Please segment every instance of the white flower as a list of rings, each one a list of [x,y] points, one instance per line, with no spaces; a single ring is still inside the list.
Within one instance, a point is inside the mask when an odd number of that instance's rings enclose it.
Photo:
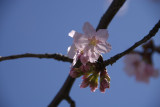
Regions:
[[[84,34],[77,33],[76,31],[72,30],[69,34],[70,37],[73,37],[74,41],[72,46],[70,47],[69,47],[68,51],[68,55],[70,58],[77,59],[77,58],[80,54],[84,60],[85,57],[85,60],[90,62],[92,63],[98,60],[98,59],[101,54],[102,53],[106,53],[110,51],[111,49],[111,45],[105,41],[108,39],[108,33],[106,29],[101,29],[96,32],[96,30],[92,27],[93,26],[89,24],[91,23],[86,22],[83,27]],[[85,65],[85,62],[84,63]]]

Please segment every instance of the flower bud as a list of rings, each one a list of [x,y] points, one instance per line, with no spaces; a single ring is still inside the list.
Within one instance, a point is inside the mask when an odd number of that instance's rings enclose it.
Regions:
[[[105,78],[103,78],[100,82],[100,91],[103,93],[105,93],[106,88],[110,88],[110,82]]]
[[[84,80],[83,78],[82,84],[81,82],[80,88],[86,88],[89,84],[90,80],[89,82],[89,78],[85,78]]]
[[[95,91],[98,87],[98,81],[99,73],[93,73],[90,77],[90,87],[92,92],[96,92]]]
[[[103,93],[105,93],[106,88],[110,88],[110,78],[106,70],[102,71],[101,70],[100,79],[100,91]]]
[[[73,78],[76,78],[81,76],[82,74],[81,70],[78,68],[72,68],[70,72],[70,76]]]
[[[98,87],[98,78],[94,79],[92,79],[90,83],[90,87],[92,92],[96,92],[95,91]]]

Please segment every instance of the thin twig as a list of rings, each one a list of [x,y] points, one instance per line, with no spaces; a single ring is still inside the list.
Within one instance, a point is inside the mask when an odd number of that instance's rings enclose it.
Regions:
[[[35,58],[50,58],[60,61],[67,62],[71,62],[71,64],[73,60],[64,55],[58,54],[46,54],[48,53],[44,54],[39,54],[25,53],[27,54],[14,55],[2,57],[0,57],[0,63],[2,61],[15,59],[20,58],[34,57]]]
[[[160,27],[160,19],[157,24],[154,26],[152,30],[151,29],[148,35],[147,35],[142,39],[137,42],[132,46],[123,52],[120,53],[114,56],[107,60],[105,60],[103,64],[105,65],[103,66],[108,66],[110,63],[112,65],[114,63],[119,59],[125,55],[129,53],[137,47],[146,42],[149,40],[150,40],[150,37],[151,39],[154,35],[155,37],[155,35],[158,31]]]

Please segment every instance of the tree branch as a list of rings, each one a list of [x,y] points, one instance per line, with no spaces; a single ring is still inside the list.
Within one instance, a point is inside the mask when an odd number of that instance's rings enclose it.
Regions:
[[[76,79],[69,76],[68,76],[65,82],[62,87],[53,100],[48,107],[57,107],[62,100],[66,99],[71,106],[71,107],[75,107],[75,105],[74,101],[70,98],[69,94],[73,84],[75,80]],[[96,30],[101,29],[106,29],[115,15],[121,7],[125,2],[127,0],[114,0],[108,9],[102,17],[98,25]],[[114,63],[123,56],[127,54],[140,45],[148,40],[155,35],[160,27],[160,20],[155,26],[150,32],[150,33],[141,40],[137,42],[131,47],[125,51],[116,55],[112,57],[108,60],[105,60],[103,64],[106,66]],[[52,58],[61,61],[68,62],[72,62],[73,60],[63,55],[57,54],[37,54],[25,53],[27,54],[15,55],[3,57],[0,57],[0,61],[9,60],[13,59],[29,57],[42,58]],[[76,66],[78,66],[80,65],[78,61],[76,64]]]
[[[75,78],[72,78],[69,74],[65,82],[60,90],[54,98],[48,107],[57,107],[62,100],[65,99],[70,103],[71,107],[75,107],[75,103],[74,102],[69,96],[70,91],[75,80]],[[80,60],[79,59],[75,65],[75,67],[79,67],[81,64]]]
[[[58,93],[48,107],[57,107],[62,100],[64,99],[68,99],[70,90],[75,80],[76,79],[69,76],[71,75],[69,75],[66,80],[62,87]]]
[[[114,0],[109,8],[105,13],[101,19],[98,26],[96,30],[101,29],[106,29],[113,18],[118,11],[124,3],[126,0]],[[72,86],[75,80],[75,79],[69,76],[68,75],[67,79],[63,85],[61,89],[52,101],[48,107],[57,107],[60,102],[64,99],[66,99],[65,95],[69,96],[69,93]],[[78,67],[76,66],[80,66],[79,61],[78,61],[75,66]],[[70,105],[73,107],[75,106]],[[68,89],[66,90],[65,90],[66,88]],[[66,87],[70,87],[68,88]],[[69,92],[68,90],[69,89]]]
[[[48,53],[44,54],[39,54],[25,53],[27,54],[14,55],[2,57],[0,57],[0,63],[2,61],[15,59],[20,58],[34,57],[35,58],[50,58],[60,61],[67,62],[71,62],[72,64],[73,59],[71,59],[66,56],[59,54],[46,54]]]
[[[71,98],[69,95],[68,97],[66,97],[67,102],[70,104],[70,107],[75,107],[75,103]]]
[[[146,42],[151,38],[154,36],[155,36],[155,35],[158,31],[160,27],[160,19],[157,24],[154,26],[152,30],[151,29],[148,35],[147,35],[142,39],[137,42],[132,46],[123,52],[120,53],[114,56],[107,60],[105,60],[103,64],[105,65],[103,66],[108,66],[110,63],[112,65],[114,63],[119,59],[125,55],[129,53],[137,47]]]
[[[113,0],[113,1],[108,9],[103,16],[102,16],[100,21],[96,29],[96,30],[101,29],[106,29],[115,15],[125,2],[127,0]],[[63,55],[59,54],[37,54],[25,53],[27,54],[13,55],[4,57],[0,57],[0,62],[2,61],[14,59],[21,58],[31,57],[40,58],[52,58],[59,61],[70,62],[72,63],[73,60]]]
[[[113,0],[113,1],[108,9],[103,16],[102,16],[100,21],[98,25],[96,30],[98,31],[98,29],[107,29],[108,27],[108,26],[113,18],[122,6],[125,2],[127,0]]]

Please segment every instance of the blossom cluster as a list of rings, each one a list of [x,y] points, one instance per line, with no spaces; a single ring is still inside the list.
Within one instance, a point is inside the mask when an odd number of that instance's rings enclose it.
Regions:
[[[73,30],[69,33],[69,36],[73,38],[73,43],[68,49],[68,57],[72,58],[73,59],[73,63],[71,67],[70,74],[71,77],[76,78],[82,76],[83,76],[82,78],[83,80],[80,86],[82,88],[86,88],[84,87],[90,86],[92,92],[93,92],[97,89],[98,85],[98,77],[100,77],[100,90],[101,92],[105,92],[105,89],[110,87],[109,86],[110,82],[110,78],[105,68],[100,70],[101,69],[97,69],[96,64],[95,64],[102,53],[106,53],[110,51],[111,49],[111,45],[107,42],[106,41],[108,38],[108,33],[106,29],[101,29],[97,31],[95,30],[89,22],[86,22],[83,27],[84,34],[79,33]],[[81,63],[81,65],[80,67],[76,67],[74,66],[79,59]]]
[[[77,78],[78,77],[83,76],[82,78],[83,80],[80,86],[80,88],[85,88],[89,86],[90,87],[92,92],[96,92],[95,91],[98,87],[98,78],[100,75],[100,90],[103,94],[105,92],[106,88],[109,88],[110,86],[110,78],[108,74],[106,69],[104,69],[101,71],[99,71],[94,63],[92,63],[88,62],[86,65],[82,65],[78,68],[73,67],[70,72],[70,74],[73,78]]]
[[[147,83],[149,82],[149,78],[152,77],[158,77],[159,73],[160,72],[156,69],[154,69],[153,65],[152,65],[148,63],[144,60],[143,59],[141,55],[136,53],[132,54],[130,54],[126,55],[124,62],[125,62],[125,72],[130,76],[135,76],[137,81],[139,81]]]

